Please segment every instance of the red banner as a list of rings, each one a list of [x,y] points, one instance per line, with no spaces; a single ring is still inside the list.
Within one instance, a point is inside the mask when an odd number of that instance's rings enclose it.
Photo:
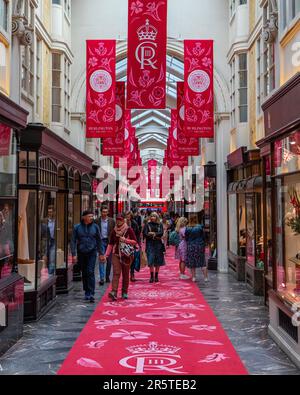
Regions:
[[[169,135],[167,153],[167,164],[169,168],[173,167],[174,166],[179,166],[181,167],[188,166],[188,157],[184,155],[180,155],[178,152],[178,147],[177,124],[177,110],[172,109],[171,112],[171,127],[169,130]]]
[[[116,90],[115,92],[116,74],[115,68],[116,62],[116,40],[87,40],[87,76],[86,123],[86,138],[97,138],[110,137],[115,134],[115,122]]]
[[[199,138],[190,137],[185,131],[184,124],[184,117],[185,113],[184,106],[184,82],[177,82],[177,127],[178,149],[178,154],[186,156],[199,156]]]
[[[118,155],[114,156],[114,166],[115,168],[119,168],[120,157],[121,158],[127,159],[129,166],[131,165],[131,160],[130,160],[132,149],[132,143],[134,142],[135,134],[135,128],[132,127],[131,122],[131,111],[129,110],[125,110],[125,122],[124,143],[124,154],[119,156]]]
[[[156,197],[157,181],[157,161],[152,159],[148,161],[148,188],[150,191],[150,197]]]
[[[0,124],[0,156],[9,156],[10,154],[11,132],[11,128],[8,127],[2,124]]]
[[[167,0],[135,0],[129,0],[128,29],[128,53],[127,86],[127,109],[162,109],[166,107],[166,64],[167,32]]]
[[[122,156],[124,153],[125,129],[125,82],[116,82],[116,106],[115,129],[115,136],[108,138],[103,138],[102,155],[107,156]]]
[[[185,40],[184,44],[185,82],[184,90],[185,94],[185,129],[186,133],[193,137],[204,138],[214,138],[214,96],[213,73],[213,40]]]

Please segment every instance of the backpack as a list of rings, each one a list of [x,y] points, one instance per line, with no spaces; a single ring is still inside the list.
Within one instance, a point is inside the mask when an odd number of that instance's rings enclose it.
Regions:
[[[173,246],[177,246],[176,247],[180,244],[180,238],[179,233],[175,230],[171,232],[169,236],[169,244]]]

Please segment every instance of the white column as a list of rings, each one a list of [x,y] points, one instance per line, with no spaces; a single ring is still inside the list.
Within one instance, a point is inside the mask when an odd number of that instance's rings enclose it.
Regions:
[[[223,114],[217,127],[216,128],[216,156],[217,178],[217,232],[218,254],[218,270],[221,272],[228,272],[227,243],[228,232],[227,223],[227,176],[225,168],[225,164],[230,147],[230,127],[229,114]]]
[[[11,54],[10,71],[10,97],[15,103],[20,104],[21,100],[21,73],[22,75],[21,68],[21,49],[20,45],[19,40],[16,36],[12,36]]]

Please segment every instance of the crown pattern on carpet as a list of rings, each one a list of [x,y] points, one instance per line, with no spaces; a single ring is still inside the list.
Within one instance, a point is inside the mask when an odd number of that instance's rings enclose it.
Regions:
[[[146,21],[145,25],[142,25],[137,31],[138,37],[140,41],[148,40],[155,41],[158,33],[157,29],[149,23],[149,19],[146,19]]]
[[[126,349],[129,351],[133,354],[176,354],[181,348],[179,347],[167,345],[159,345],[158,342],[149,342],[149,344],[137,345],[129,347]]]

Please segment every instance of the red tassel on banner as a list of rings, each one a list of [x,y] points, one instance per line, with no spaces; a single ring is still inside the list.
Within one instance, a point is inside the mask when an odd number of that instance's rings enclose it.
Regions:
[[[87,89],[86,108],[86,138],[101,138],[114,136],[115,132],[115,123],[116,89],[115,85],[116,81],[116,40],[87,40],[87,81],[86,85]]]
[[[185,121],[184,121],[186,133],[193,137],[204,138],[214,138],[214,94],[213,71],[214,66],[213,55],[213,40],[184,40],[185,84],[184,88],[185,96]]]
[[[187,134],[185,130],[184,119],[185,114],[184,105],[184,82],[177,82],[177,126],[178,148],[178,154],[184,156],[199,156],[199,139],[192,137]]]
[[[116,101],[115,136],[108,138],[103,138],[102,145],[102,155],[107,156],[122,156],[124,153],[125,128],[125,82],[119,81],[116,84]]]
[[[128,0],[128,59],[127,82],[127,109],[164,109],[166,106],[166,66],[167,44],[167,0],[138,0]]]

